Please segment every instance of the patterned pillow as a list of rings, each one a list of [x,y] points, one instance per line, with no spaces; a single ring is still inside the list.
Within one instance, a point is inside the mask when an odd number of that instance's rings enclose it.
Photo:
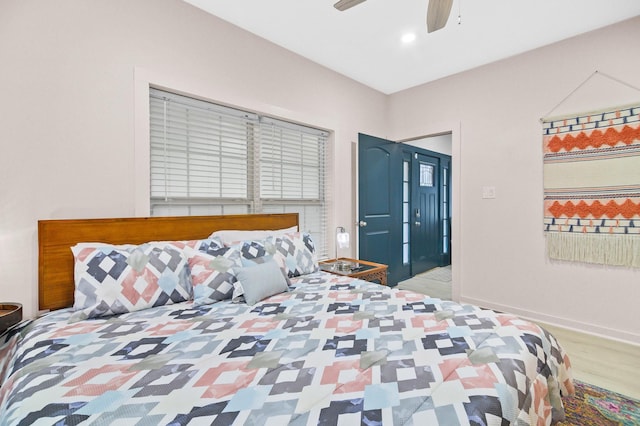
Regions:
[[[235,244],[231,246],[239,251],[243,259],[255,259],[264,257],[266,255],[273,255],[275,252],[275,248],[273,244],[270,239],[265,240],[253,240],[240,242]]]
[[[157,242],[152,244],[162,244],[164,243],[173,245],[177,247],[181,250],[183,250],[186,248],[190,248],[204,253],[213,254],[219,250],[225,247],[221,240],[218,238],[206,238],[208,239],[196,240],[174,241]]]
[[[241,266],[240,257],[240,252],[233,248],[224,247],[209,253],[205,253],[187,248],[185,251],[188,256],[188,261],[193,288],[194,304],[196,306],[214,303],[221,300],[230,299],[233,293],[234,284],[237,280],[235,272],[233,268]]]
[[[107,316],[146,309],[151,307],[182,302],[190,299],[191,285],[186,257],[182,250],[170,243],[149,243],[138,246],[116,246],[105,244],[78,244],[72,248],[75,259],[75,294],[74,308],[78,311],[74,316],[73,320]]]
[[[269,239],[275,248],[275,256],[279,256],[283,258],[283,262],[287,273],[289,277],[293,277],[307,274],[315,272],[319,269],[315,246],[309,233],[292,233],[277,237],[273,237]]]

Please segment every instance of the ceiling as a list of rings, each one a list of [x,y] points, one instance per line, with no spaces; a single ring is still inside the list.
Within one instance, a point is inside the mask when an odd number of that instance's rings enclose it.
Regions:
[[[368,0],[342,13],[333,7],[336,0],[183,0],[195,6],[302,56],[386,94],[396,92],[511,56],[623,20],[640,15],[640,0],[455,0],[447,26],[441,30],[427,34],[425,18],[428,0]],[[408,32],[414,32],[417,38],[412,43],[402,44],[401,37]]]

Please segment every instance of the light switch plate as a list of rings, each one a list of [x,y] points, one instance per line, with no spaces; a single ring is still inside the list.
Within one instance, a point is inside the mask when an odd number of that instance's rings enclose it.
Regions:
[[[482,191],[482,198],[485,199],[495,199],[496,197],[496,190],[495,186],[483,186]]]

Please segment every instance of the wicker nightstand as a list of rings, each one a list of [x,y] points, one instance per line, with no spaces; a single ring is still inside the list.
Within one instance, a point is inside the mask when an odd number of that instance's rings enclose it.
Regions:
[[[321,270],[335,274],[357,278],[372,282],[376,282],[383,285],[387,285],[387,265],[368,261],[348,258],[341,258],[337,259],[332,259],[318,263]]]

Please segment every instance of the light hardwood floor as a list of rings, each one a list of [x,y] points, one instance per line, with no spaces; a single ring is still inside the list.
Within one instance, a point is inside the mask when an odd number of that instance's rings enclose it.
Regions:
[[[640,346],[630,344],[547,324],[541,323],[539,324],[553,334],[568,354],[572,367],[573,375],[575,379],[617,392],[632,398],[640,400]]]
[[[568,354],[572,367],[573,377],[578,380],[616,392],[640,400],[640,346],[625,343],[544,323],[539,324],[554,335]],[[398,284],[399,288],[412,290],[445,300],[451,300],[451,283],[439,280],[430,279],[428,273],[419,275]]]

